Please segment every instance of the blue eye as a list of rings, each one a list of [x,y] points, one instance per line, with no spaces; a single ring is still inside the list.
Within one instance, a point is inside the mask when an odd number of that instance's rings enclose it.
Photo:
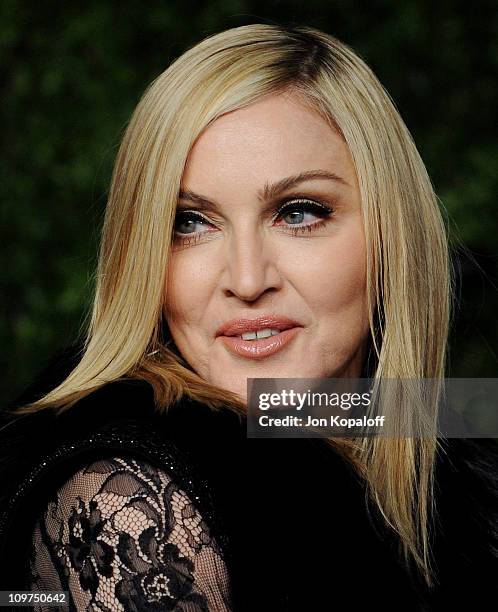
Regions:
[[[329,217],[333,211],[332,209],[316,202],[304,199],[296,199],[289,202],[286,202],[278,211],[277,219],[283,219],[286,217],[290,217],[291,221],[289,221],[289,225],[301,225],[305,219],[304,218],[306,213],[316,216],[322,219]]]
[[[199,215],[194,212],[188,211],[182,211],[177,214],[175,221],[175,232],[186,235],[196,233],[194,228],[197,223],[204,225],[206,221],[203,217]]]
[[[286,218],[290,219],[284,225],[279,224],[275,227],[287,229],[294,235],[301,234],[311,235],[312,232],[324,226],[331,220],[334,209],[313,200],[294,198],[273,209],[274,223]],[[205,228],[214,225],[198,212],[191,210],[178,210],[175,218],[173,238],[174,242],[180,242],[183,247],[195,244],[208,234],[212,234],[217,229],[211,230]],[[304,223],[306,214],[319,218],[317,220]]]

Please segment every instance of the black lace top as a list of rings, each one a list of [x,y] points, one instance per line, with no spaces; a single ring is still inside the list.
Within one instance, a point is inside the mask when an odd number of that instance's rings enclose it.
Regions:
[[[79,469],[52,496],[34,528],[30,558],[30,588],[34,591],[69,591],[71,610],[148,611],[172,610],[198,612],[210,610],[227,611],[231,609],[228,574],[221,548],[191,498],[171,478],[169,474],[145,461],[132,458],[115,456],[93,462]],[[38,605],[35,610],[50,610],[50,605]]]

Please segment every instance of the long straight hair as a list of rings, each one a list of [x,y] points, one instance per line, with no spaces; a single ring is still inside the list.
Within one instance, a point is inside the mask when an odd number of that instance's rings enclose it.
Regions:
[[[51,407],[60,413],[105,383],[125,378],[142,378],[152,384],[157,411],[162,411],[185,395],[216,409],[226,405],[242,415],[248,409],[237,395],[207,382],[193,371],[174,345],[164,320],[168,266],[177,198],[188,153],[201,132],[220,116],[287,89],[320,113],[343,138],[353,158],[359,186],[367,250],[367,299],[370,328],[369,374],[376,379],[444,378],[453,281],[445,225],[431,181],[411,136],[385,89],[364,61],[344,43],[313,27],[252,24],[223,31],[207,38],[187,50],[150,84],[129,121],[116,159],[103,226],[93,305],[87,324],[79,362],[63,382],[42,397],[16,411],[23,414]],[[433,511],[433,477],[438,438],[408,438],[400,436],[389,438],[329,439],[330,443],[351,462],[367,486],[368,498],[396,534],[407,565],[413,562],[430,586],[434,575],[430,560],[430,521]],[[407,416],[408,405],[397,404],[399,423]],[[435,419],[438,403],[437,392],[427,410]]]

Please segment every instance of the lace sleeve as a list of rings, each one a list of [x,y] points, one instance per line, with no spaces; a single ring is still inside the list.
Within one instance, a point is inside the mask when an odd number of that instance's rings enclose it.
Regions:
[[[91,463],[77,471],[57,492],[35,525],[30,559],[31,587],[33,591],[70,591],[70,610],[157,612],[167,610],[193,612],[230,610],[229,580],[221,549],[200,514],[186,493],[173,482],[165,472],[140,459],[115,457]],[[34,609],[45,612],[52,608],[46,604]]]

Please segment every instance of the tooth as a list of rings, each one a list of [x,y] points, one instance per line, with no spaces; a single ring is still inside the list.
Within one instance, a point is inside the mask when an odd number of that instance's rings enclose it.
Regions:
[[[280,331],[276,329],[267,328],[254,332],[247,332],[238,337],[240,337],[245,340],[253,340],[265,338],[270,337],[276,335],[280,333]]]
[[[268,328],[265,329],[257,331],[257,337],[260,338],[266,338],[271,336],[272,334],[272,330]]]

